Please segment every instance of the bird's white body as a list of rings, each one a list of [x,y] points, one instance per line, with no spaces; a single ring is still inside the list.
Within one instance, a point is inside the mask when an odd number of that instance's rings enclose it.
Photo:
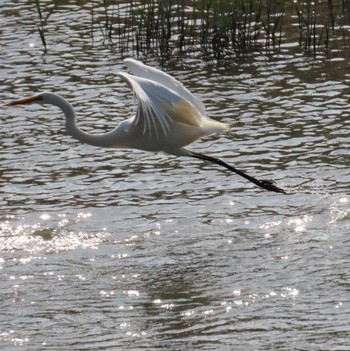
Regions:
[[[133,89],[136,105],[136,111],[135,116],[121,122],[117,128],[107,133],[96,135],[87,134],[77,127],[73,107],[63,98],[53,93],[42,93],[37,101],[57,106],[65,113],[67,132],[73,137],[81,142],[97,146],[117,148],[132,148],[156,152],[162,151],[177,155],[187,155],[187,151],[183,147],[191,143],[202,136],[222,131],[228,128],[227,125],[204,116],[204,105],[195,97],[179,82],[164,72],[147,66],[133,59],[128,59],[124,61],[130,70],[137,75],[133,75],[123,72],[116,73]]]

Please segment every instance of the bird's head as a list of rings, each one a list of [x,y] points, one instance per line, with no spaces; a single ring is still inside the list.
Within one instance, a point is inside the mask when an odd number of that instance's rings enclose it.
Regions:
[[[46,101],[46,97],[47,93],[42,93],[29,97],[16,100],[13,101],[7,104],[3,105],[3,107],[7,108],[12,106],[19,105],[24,105],[37,103],[38,104],[44,104]]]

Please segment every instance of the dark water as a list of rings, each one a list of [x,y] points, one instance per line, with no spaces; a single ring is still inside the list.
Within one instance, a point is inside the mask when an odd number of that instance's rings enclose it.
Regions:
[[[259,178],[271,178],[294,194],[289,196],[262,191],[235,175],[203,162],[132,150],[108,150],[80,144],[65,135],[62,113],[51,107],[19,107],[1,110],[0,172],[0,350],[7,350],[308,350],[350,350],[350,264],[349,125],[350,73],[348,60],[333,53],[332,58],[308,59],[293,46],[271,57],[259,55],[222,65],[190,58],[165,69],[203,100],[211,117],[232,125],[227,133],[205,138],[192,145],[191,149],[219,157]],[[0,99],[3,103],[41,91],[50,91],[63,95],[75,106],[80,126],[91,132],[107,131],[132,114],[132,94],[114,73],[124,68],[121,55],[107,46],[91,46],[91,40],[66,26],[66,22],[88,24],[88,14],[70,11],[75,5],[68,5],[59,12],[51,17],[52,30],[47,39],[51,46],[44,56],[35,24],[36,14],[31,5],[14,2],[1,7]],[[144,61],[158,68],[160,63],[150,57]]]

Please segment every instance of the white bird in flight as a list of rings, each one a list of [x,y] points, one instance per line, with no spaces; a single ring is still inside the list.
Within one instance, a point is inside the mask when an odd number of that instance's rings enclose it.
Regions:
[[[129,86],[133,91],[137,107],[135,116],[123,121],[112,131],[101,134],[89,134],[81,130],[76,123],[76,116],[72,105],[62,97],[53,93],[44,92],[31,97],[25,98],[8,103],[5,107],[23,104],[48,104],[56,106],[64,113],[66,130],[69,135],[83,143],[99,147],[120,148],[131,148],[154,152],[162,151],[171,155],[192,157],[214,163],[232,171],[258,186],[264,189],[280,193],[287,193],[282,189],[278,187],[270,180],[259,180],[229,165],[220,159],[188,150],[185,146],[204,136],[228,130],[228,125],[211,119],[205,116],[205,108],[201,101],[193,95],[178,81],[164,72],[146,65],[134,59],[123,60],[133,75],[123,72],[117,73]]]

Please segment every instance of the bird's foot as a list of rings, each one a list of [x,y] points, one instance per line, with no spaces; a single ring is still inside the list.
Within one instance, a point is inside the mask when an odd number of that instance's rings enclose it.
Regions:
[[[266,190],[273,191],[278,193],[282,193],[287,194],[285,190],[281,188],[279,188],[273,180],[267,179],[263,179],[265,180],[260,180],[260,186],[266,189]]]

